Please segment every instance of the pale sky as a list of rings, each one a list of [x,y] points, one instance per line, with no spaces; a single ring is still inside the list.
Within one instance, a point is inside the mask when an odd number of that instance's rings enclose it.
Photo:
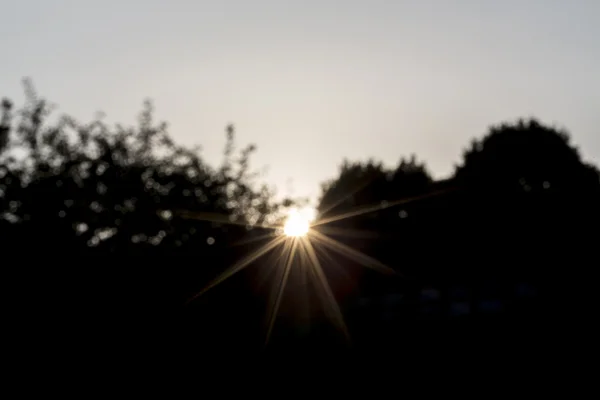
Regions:
[[[394,166],[402,155],[418,154],[438,178],[449,174],[471,137],[481,136],[490,124],[530,116],[568,128],[586,160],[600,163],[600,1],[596,0],[287,0],[18,0],[2,2],[0,32],[0,95],[22,100],[21,77],[31,76],[38,91],[65,112],[83,121],[92,119],[98,110],[107,114],[107,121],[133,124],[145,97],[154,100],[158,118],[169,121],[172,135],[182,143],[202,145],[205,158],[215,164],[221,160],[225,125],[235,123],[240,144],[252,142],[258,145],[254,168],[270,167],[266,179],[283,195],[318,196],[320,182],[334,176],[342,159],[363,160],[373,157]]]

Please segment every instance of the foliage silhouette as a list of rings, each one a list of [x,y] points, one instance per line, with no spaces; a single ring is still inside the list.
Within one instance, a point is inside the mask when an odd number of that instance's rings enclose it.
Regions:
[[[595,259],[594,247],[599,235],[589,230],[600,222],[600,175],[597,169],[581,161],[578,151],[570,145],[567,132],[545,126],[535,120],[499,125],[465,151],[463,162],[449,180],[433,182],[428,176],[423,166],[410,162],[402,180],[391,178],[393,174],[374,162],[343,165],[338,178],[325,186],[319,209],[328,210],[335,201],[359,188],[359,193],[341,202],[343,214],[358,210],[371,211],[339,222],[342,233],[337,239],[384,262],[402,274],[402,279],[391,280],[373,274],[370,286],[363,282],[353,301],[347,301],[348,314],[352,316],[355,334],[370,346],[391,346],[397,342],[425,343],[430,350],[445,339],[475,346],[483,340],[496,341],[499,351],[515,351],[515,343],[525,340],[523,335],[508,340],[519,325],[531,338],[543,331],[549,338],[550,326],[557,323],[565,329],[559,335],[586,325],[584,316],[592,311],[589,259]],[[485,335],[476,328],[494,322]],[[371,236],[358,236],[359,232],[370,232]],[[350,237],[349,232],[356,232],[358,239]],[[403,198],[407,202],[396,205]]]
[[[192,303],[185,302],[212,279],[271,239],[273,232],[263,226],[279,224],[292,200],[276,202],[268,186],[258,186],[249,162],[256,146],[236,149],[233,125],[226,128],[225,162],[216,169],[204,163],[198,150],[177,145],[167,132],[167,125],[153,121],[151,104],[146,102],[136,127],[110,126],[99,120],[84,125],[69,117],[51,118],[52,107],[26,83],[27,105],[17,111],[9,100],[3,100],[0,111],[0,240],[3,257],[15,277],[11,295],[39,320],[61,327],[88,326],[93,337],[102,334],[133,347],[169,337],[184,354],[194,357],[194,348],[221,353],[259,350],[267,301],[258,284],[264,280],[264,271],[279,267],[273,257],[251,263],[254,267],[236,275]],[[357,350],[387,352],[408,341],[414,354],[445,351],[458,344],[476,346],[491,340],[497,352],[535,344],[535,338],[557,325],[567,331],[592,332],[585,323],[595,301],[589,291],[600,212],[600,172],[582,161],[567,133],[532,120],[496,125],[467,149],[452,178],[436,182],[415,155],[391,169],[376,161],[342,163],[338,177],[323,184],[315,230],[392,268],[398,274],[388,277],[362,267],[360,258],[330,254],[323,260],[325,273],[345,316]],[[320,314],[307,320],[316,327],[299,352],[314,355],[337,340],[330,337]],[[291,324],[275,337],[287,349],[298,344]],[[342,267],[344,274],[334,274],[334,264]],[[122,334],[109,333],[117,324]]]
[[[3,124],[3,136],[11,138],[4,147],[3,180],[4,199],[11,199],[5,219],[13,220],[11,235],[6,236],[16,244],[21,241],[17,232],[23,232],[29,243],[33,242],[32,232],[36,234],[36,245],[56,249],[62,246],[70,251],[88,251],[96,247],[102,252],[137,252],[158,251],[180,247],[182,251],[206,246],[207,237],[217,240],[223,229],[218,223],[201,223],[178,217],[180,213],[215,213],[243,225],[260,225],[277,210],[267,187],[254,189],[248,160],[254,150],[254,145],[241,150],[239,158],[235,158],[233,127],[228,127],[225,163],[216,171],[204,163],[195,149],[187,149],[175,144],[166,131],[166,125],[153,123],[151,103],[146,103],[137,129],[118,126],[113,130],[100,121],[82,125],[65,116],[54,126],[46,127],[42,124],[51,109],[29,89],[27,107],[20,111],[15,131],[10,134],[10,108],[6,102]]]
[[[82,124],[69,117],[61,117],[55,122],[50,121],[52,109],[45,100],[38,97],[30,84],[26,82],[27,104],[16,112],[8,99],[2,102],[0,169],[0,238],[4,258],[25,266],[19,270],[11,268],[23,278],[26,291],[51,300],[45,305],[61,310],[67,321],[85,317],[90,320],[103,316],[123,322],[127,315],[169,313],[182,304],[212,278],[237,260],[249,247],[240,244],[265,233],[252,228],[277,220],[280,207],[267,186],[256,187],[256,176],[250,169],[250,158],[255,149],[252,145],[237,151],[233,126],[228,126],[224,164],[214,169],[203,161],[196,149],[189,149],[176,144],[168,134],[166,124],[153,122],[151,104],[146,102],[137,127],[110,127],[101,121]],[[236,281],[244,286],[243,278]]]

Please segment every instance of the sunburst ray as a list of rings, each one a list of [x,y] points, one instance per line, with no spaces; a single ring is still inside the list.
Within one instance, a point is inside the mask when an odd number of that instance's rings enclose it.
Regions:
[[[387,274],[397,274],[396,271],[378,260],[348,246],[317,231],[311,231],[311,235],[316,240],[336,252],[349,258],[353,258],[364,266]]]
[[[199,292],[189,299],[187,303],[191,302],[225,280],[247,267],[250,264],[269,252],[282,243],[285,239],[285,237],[281,236],[262,246],[258,249],[229,268],[216,278],[203,289]]]
[[[205,222],[209,222],[227,225],[247,226],[250,224],[246,221],[231,220],[229,215],[226,215],[217,213],[203,212],[199,212],[184,210],[175,210],[174,213],[176,215],[182,217],[186,219],[191,219]],[[281,228],[277,225],[265,224],[254,224],[253,226],[258,228],[271,229],[276,229]]]
[[[277,292],[274,304],[270,306],[271,310],[268,325],[265,342],[265,346],[269,342],[275,322],[278,313],[285,289],[287,285],[288,280],[294,260],[296,254],[296,250],[298,245],[298,240],[292,239],[291,249],[288,251],[286,263],[284,267],[281,279],[279,286],[274,288]]]
[[[362,206],[356,209],[343,213],[329,217],[320,219],[313,224],[314,227],[323,225],[353,217],[355,217],[373,212],[380,211],[391,207],[414,202],[441,195],[448,192],[453,189],[445,189],[436,191],[422,195],[409,197],[394,201],[384,201],[374,205]]]
[[[301,242],[311,263],[310,264],[311,268],[309,269],[316,278],[316,282],[320,285],[321,290],[317,290],[317,293],[322,293],[323,297],[323,302],[325,306],[326,312],[329,312],[330,316],[336,324],[336,326],[345,336],[346,340],[350,341],[350,336],[340,308],[328,282],[320,262],[309,239]]]

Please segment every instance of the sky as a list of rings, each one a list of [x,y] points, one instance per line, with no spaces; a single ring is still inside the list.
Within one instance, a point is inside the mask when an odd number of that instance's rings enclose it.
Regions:
[[[356,161],[374,158],[394,167],[402,156],[418,155],[437,178],[449,176],[471,138],[481,137],[492,124],[534,116],[544,122],[568,129],[586,161],[600,163],[600,0],[361,0],[212,0],[17,0],[2,3],[0,94],[18,101],[23,98],[22,77],[31,77],[39,94],[59,106],[58,111],[88,122],[103,111],[107,121],[134,124],[145,98],[153,100],[157,118],[168,122],[171,134],[182,144],[201,145],[204,158],[215,165],[222,160],[226,124],[235,124],[239,145],[254,143],[259,147],[252,166],[265,172],[264,180],[277,187],[279,196],[319,196],[321,182],[334,177],[344,158]]]

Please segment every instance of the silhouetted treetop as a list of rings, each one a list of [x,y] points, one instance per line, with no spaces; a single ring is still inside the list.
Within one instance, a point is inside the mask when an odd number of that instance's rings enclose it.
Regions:
[[[256,175],[250,169],[250,158],[256,146],[250,145],[236,153],[233,126],[228,127],[224,163],[218,168],[212,168],[203,161],[197,150],[177,145],[167,131],[167,124],[153,121],[152,103],[146,102],[136,127],[110,126],[99,120],[84,125],[69,117],[62,117],[52,124],[47,121],[52,110],[46,101],[37,96],[31,85],[26,84],[27,104],[15,114],[10,101],[3,101],[0,126],[0,208],[3,240],[11,240],[13,244],[47,246],[58,249],[68,247],[71,251],[101,248],[110,252],[164,248],[196,250],[223,240],[225,232],[244,234],[246,227],[259,225],[275,216],[278,206],[273,201],[268,186],[256,187]],[[241,229],[226,227],[231,223],[239,225]]]
[[[402,158],[396,168],[390,169],[385,167],[381,164],[372,160],[365,162],[352,162],[345,160],[341,167],[338,177],[325,183],[322,187],[323,191],[318,208],[321,213],[337,213],[348,210],[353,207],[366,206],[375,206],[383,201],[396,201],[405,196],[422,193],[432,181],[424,163],[419,163],[413,155],[410,159]]]
[[[496,191],[509,190],[530,192],[540,190],[559,189],[578,190],[598,184],[598,173],[595,168],[582,162],[578,150],[569,144],[569,134],[565,131],[543,125],[535,119],[521,120],[513,124],[505,123],[491,128],[488,134],[479,140],[474,140],[463,156],[463,163],[456,169],[455,176],[460,182],[483,189]]]

